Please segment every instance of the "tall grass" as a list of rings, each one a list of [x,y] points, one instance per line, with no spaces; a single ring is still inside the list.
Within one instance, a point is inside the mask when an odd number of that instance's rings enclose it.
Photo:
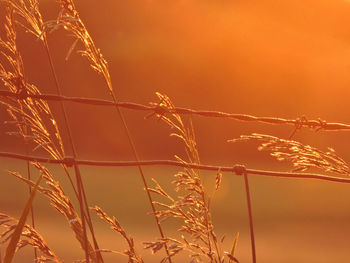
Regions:
[[[0,40],[0,87],[20,95],[19,98],[0,98],[0,102],[9,115],[12,129],[9,134],[23,139],[27,154],[40,149],[56,160],[67,160],[66,151],[73,151],[73,158],[78,157],[68,123],[69,119],[64,103],[60,101],[60,108],[65,120],[59,125],[48,103],[44,100],[31,98],[27,95],[41,95],[41,89],[28,81],[21,52],[18,47],[17,36],[20,28],[24,28],[26,33],[32,35],[40,42],[47,57],[47,65],[50,69],[57,94],[62,94],[58,76],[47,39],[47,34],[53,34],[60,28],[74,36],[74,41],[66,56],[67,60],[79,48],[78,53],[88,60],[90,67],[101,76],[113,101],[118,102],[107,63],[99,48],[95,44],[84,23],[81,19],[73,1],[69,0],[57,1],[59,12],[55,20],[43,21],[40,4],[37,0],[1,0],[0,5],[5,11],[4,29],[6,37]],[[189,164],[201,164],[193,125],[190,118],[185,120],[177,113],[165,113],[155,112],[157,118],[168,125],[170,129],[170,135],[178,139],[185,149],[186,156],[175,155],[176,159],[184,164],[185,168],[175,174],[172,183],[175,194],[166,190],[154,178],[151,184],[147,181],[142,167],[138,166],[148,202],[159,232],[159,238],[155,240],[145,240],[143,246],[154,254],[161,250],[166,251],[160,262],[173,262],[179,254],[187,254],[190,262],[239,262],[235,255],[239,233],[233,240],[230,251],[224,251],[224,237],[219,237],[215,230],[211,209],[212,189],[206,189],[199,171],[185,166]],[[90,206],[79,166],[75,164],[73,159],[74,176],[66,163],[60,165],[69,180],[73,196],[69,196],[60,184],[54,173],[44,165],[37,162],[28,163],[36,172],[38,178],[43,178],[44,184],[37,186],[29,168],[27,176],[14,171],[8,173],[47,198],[51,206],[66,220],[82,250],[81,262],[104,262],[104,253],[111,253],[124,256],[127,262],[145,262],[133,239],[121,225],[116,217],[111,217],[98,206]],[[349,166],[331,148],[327,153],[288,139],[282,139],[271,136],[254,134],[233,140],[233,142],[257,140],[262,143],[259,149],[268,151],[279,160],[290,160],[297,170],[305,170],[311,167],[316,167],[326,171],[349,175]],[[26,246],[30,246],[36,249],[33,257],[35,262],[63,262],[47,244],[34,225],[35,214],[32,208],[32,227],[28,224],[24,225],[24,219],[17,220],[1,210],[0,224],[4,229],[0,236],[0,244],[16,252]],[[91,211],[109,225],[111,229],[124,239],[127,250],[119,251],[100,247],[95,231]],[[120,118],[136,161],[140,160],[137,148],[129,131],[126,119],[117,105],[115,109]],[[159,102],[152,104],[171,111],[175,107],[169,97],[157,92]],[[172,220],[179,223],[180,238],[174,233],[166,233],[162,222]],[[245,178],[250,219],[252,219],[252,211],[250,203],[248,178],[243,168],[237,174],[244,174]],[[215,175],[214,193],[220,189],[223,176],[219,169]],[[61,132],[68,134],[68,146],[63,143]],[[252,252],[253,262],[256,262],[254,243]],[[11,262],[12,258],[4,256],[4,262]],[[23,214],[27,218],[30,203]],[[74,200],[78,201],[79,209],[73,206]],[[254,240],[253,226],[251,221],[252,240]],[[34,199],[34,193],[30,194],[30,200]]]

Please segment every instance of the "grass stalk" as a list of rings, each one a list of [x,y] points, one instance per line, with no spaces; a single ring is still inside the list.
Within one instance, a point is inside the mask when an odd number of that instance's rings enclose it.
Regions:
[[[116,111],[122,122],[123,127],[128,139],[129,144],[132,150],[134,158],[137,162],[141,162],[134,142],[124,116],[120,109],[118,105],[118,101],[113,88],[109,72],[105,64],[101,59],[101,56],[97,56],[97,64],[101,65],[102,73],[112,99],[115,105]],[[149,190],[148,184],[143,171],[141,165],[137,165],[147,196],[157,225],[158,230],[162,239],[166,238],[165,237],[160,221],[156,214],[157,211],[154,204],[151,194]],[[167,256],[169,263],[172,263],[172,261],[167,244],[165,242],[164,246]],[[98,54],[100,52],[96,49],[95,45],[91,45],[94,54]],[[92,39],[89,40],[93,43]]]
[[[31,223],[34,230],[35,228],[35,218],[33,204],[31,204],[30,211]],[[29,132],[27,120],[23,117],[22,116],[23,128],[23,132],[25,135],[29,135]],[[28,159],[26,162],[27,176],[28,180],[31,180],[31,173],[30,166],[30,162]],[[28,141],[25,137],[24,141],[25,147],[25,152],[28,157],[29,153]],[[33,247],[34,259],[34,261],[36,261],[38,257],[37,251],[37,247]],[[23,76],[24,81],[26,79],[25,74],[24,68],[23,64],[21,64],[22,68]],[[29,195],[30,197],[32,193],[32,189],[29,185],[28,188]],[[24,112],[23,105],[20,106],[23,112]],[[21,55],[17,54],[17,57],[20,58],[20,56]]]
[[[32,206],[33,201],[41,180],[42,179],[42,175],[38,178],[36,183],[25,206],[25,207],[22,212],[20,219],[17,224],[13,234],[8,245],[6,249],[4,260],[4,263],[10,263],[13,261],[14,255],[16,251],[18,242],[20,239],[25,223],[26,220]]]
[[[30,210],[31,224],[33,228],[34,230],[35,228],[35,218],[33,205],[31,204]],[[26,162],[27,176],[28,180],[31,180],[31,173],[30,166],[30,162],[28,159]],[[24,117],[22,120],[24,124],[23,130],[24,134],[29,135],[28,130],[28,124]],[[28,144],[28,140],[26,139],[24,140],[25,148],[25,152],[27,156],[29,155]],[[34,258],[35,260],[36,261],[38,257],[37,250],[37,248],[33,247]],[[32,193],[32,189],[29,185],[28,188],[29,195],[30,197]],[[23,110],[23,106],[21,105],[22,110]],[[24,73],[24,70],[23,71]],[[25,80],[25,77],[24,78]]]
[[[159,233],[162,239],[166,238],[165,237],[160,221],[156,214],[156,209],[150,192],[148,184],[146,179],[141,165],[137,165],[147,196],[148,200],[151,206],[152,211],[156,222]],[[135,144],[133,140],[125,119],[123,114],[120,109],[116,104],[115,108],[116,108],[118,114],[121,120],[130,145],[132,149],[133,154],[136,161],[139,162],[140,160]],[[164,244],[164,246],[167,256],[169,263],[172,263],[172,261],[167,244]],[[117,103],[117,99],[112,89],[110,93],[114,103]]]
[[[80,170],[78,165],[74,164],[74,169],[76,177],[76,181],[78,190],[78,199],[80,208],[84,239],[84,247],[86,262],[89,263],[90,259],[88,245],[88,240],[86,226],[86,218],[88,222],[89,220],[88,226],[89,226],[96,252],[98,261],[103,262],[103,260],[94,232],[86,196],[84,188],[82,181]],[[43,39],[44,48],[48,58],[52,75],[53,75],[57,93],[60,95],[62,94],[58,80],[51,54],[49,48],[46,35],[45,33]],[[72,150],[73,157],[76,158],[77,154],[76,155],[76,150],[73,142],[72,135],[69,125],[67,114],[63,102],[60,102],[61,111],[62,111],[70,145]],[[86,209],[87,217],[84,211]]]
[[[31,224],[33,228],[34,230],[35,228],[35,220],[34,209],[33,205],[31,205],[30,212],[31,220]],[[28,161],[26,162],[27,170],[27,176],[28,180],[32,180],[31,179],[30,162]],[[38,257],[37,250],[34,246],[33,250],[35,261]],[[29,195],[31,195],[32,191],[31,187],[29,185],[28,187],[29,191]],[[27,150],[27,146],[26,148],[26,152],[28,152]]]

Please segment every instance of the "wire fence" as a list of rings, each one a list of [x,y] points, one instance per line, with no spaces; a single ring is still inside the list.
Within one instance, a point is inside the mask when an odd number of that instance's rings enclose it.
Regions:
[[[159,217],[157,215],[153,199],[141,167],[155,165],[175,166],[187,169],[194,169],[210,171],[214,171],[218,174],[222,172],[227,172],[244,177],[245,183],[247,204],[249,216],[249,226],[251,238],[252,254],[253,263],[256,263],[256,257],[253,224],[253,220],[248,179],[248,174],[253,175],[299,179],[313,179],[343,183],[350,183],[350,178],[331,176],[320,174],[292,172],[279,172],[263,170],[255,170],[239,164],[232,165],[231,167],[199,164],[195,162],[188,163],[183,161],[171,160],[140,160],[124,117],[119,108],[148,112],[147,118],[153,116],[165,117],[166,114],[194,115],[205,117],[229,119],[239,121],[279,125],[290,125],[295,127],[289,138],[293,137],[298,130],[305,127],[318,131],[345,131],[350,130],[350,124],[330,122],[321,119],[309,120],[305,117],[293,119],[270,117],[262,117],[244,114],[236,114],[217,111],[197,110],[178,107],[166,107],[162,102],[145,105],[128,102],[118,102],[114,93],[107,65],[99,49],[95,45],[79,16],[72,1],[62,1],[60,14],[57,20],[53,21],[54,26],[50,26],[51,21],[44,23],[41,19],[41,15],[37,6],[30,1],[30,9],[26,8],[27,4],[23,3],[17,5],[14,1],[4,1],[11,6],[11,14],[6,19],[5,32],[9,41],[0,41],[1,46],[10,54],[2,53],[7,61],[14,69],[14,74],[7,72],[0,63],[0,70],[10,89],[20,91],[16,93],[6,90],[0,90],[0,97],[7,98],[15,102],[29,99],[45,101],[58,101],[64,118],[64,125],[72,152],[72,156],[51,155],[55,158],[30,155],[27,149],[25,155],[8,152],[0,152],[0,157],[27,161],[28,180],[31,180],[29,162],[36,162],[62,165],[66,172],[79,202],[82,233],[81,245],[85,252],[85,262],[89,263],[92,254],[89,245],[88,231],[90,231],[97,262],[103,262],[99,247],[96,241],[89,208],[79,167],[81,165],[112,167],[138,167],[159,231],[161,238],[165,240]],[[68,123],[67,113],[63,101],[98,106],[113,106],[117,111],[126,133],[136,161],[120,161],[82,160],[77,158],[76,149],[72,138],[71,129]],[[97,72],[103,75],[113,101],[93,98],[71,97],[62,95],[57,75],[47,40],[47,32],[57,29],[60,25],[77,38],[68,53],[67,59],[78,41],[82,41],[84,48],[82,53],[89,58],[90,64]],[[19,16],[34,28],[33,33],[43,44],[55,85],[57,94],[32,94],[28,93],[23,70],[23,62],[16,46],[16,32],[14,25],[13,13]],[[20,129],[22,125],[26,131],[28,122],[24,115],[16,121]],[[76,179],[76,189],[68,171],[67,167],[73,167]],[[169,252],[166,241],[164,245],[167,256],[167,261],[171,263],[173,254]],[[212,256],[212,252],[208,228],[207,228],[210,252],[206,255]],[[36,109],[28,108],[30,112],[38,118]],[[33,208],[31,208],[33,226],[34,228],[34,219]],[[20,108],[19,113],[25,115],[24,111]],[[334,162],[341,162],[341,160],[334,158]],[[132,257],[128,254],[130,260],[134,261]],[[36,249],[34,253],[37,260]],[[212,233],[214,241],[216,237]],[[21,135],[26,135],[25,131]],[[233,257],[233,261],[237,262]]]
[[[141,165],[142,166],[172,166],[195,169],[209,171],[230,172],[240,176],[245,172],[249,174],[255,175],[288,178],[294,178],[315,179],[335,182],[350,183],[350,179],[339,177],[330,176],[318,174],[308,173],[279,172],[263,170],[249,169],[242,165],[238,164],[231,167],[223,166],[205,165],[201,164],[189,163],[171,160],[160,160],[138,161],[105,161],[85,160],[81,160],[71,157],[67,157],[63,159],[56,159],[24,155],[7,152],[0,152],[0,157],[36,162],[52,164],[63,164],[70,168],[74,165],[79,165],[113,167],[128,167]]]
[[[169,113],[199,115],[197,116],[232,119],[239,121],[256,122],[260,122],[268,124],[279,124],[294,125],[296,129],[305,127],[317,130],[333,131],[350,130],[350,124],[327,122],[323,120],[309,120],[304,117],[295,119],[289,119],[270,117],[260,117],[249,115],[228,113],[217,111],[206,111],[196,110],[178,107],[173,108],[169,108],[159,105],[151,105],[151,106],[127,102],[115,102],[107,100],[91,98],[73,97],[69,97],[60,95],[46,94],[28,94],[27,92],[15,93],[4,90],[0,90],[0,96],[18,99],[24,99],[29,98],[50,101],[67,101],[98,106],[116,106],[126,108],[131,110],[146,111],[152,112],[148,116],[156,114],[163,115]],[[72,157],[66,157],[62,159],[57,159],[6,152],[0,152],[1,157],[30,161],[54,164],[63,164],[69,167],[76,165],[103,166],[109,167],[136,166],[153,166],[157,165],[168,166],[174,166],[202,170],[213,171],[230,172],[239,175],[246,173],[254,175],[288,178],[295,178],[314,179],[344,183],[350,183],[350,179],[342,177],[330,176],[321,174],[309,173],[281,172],[262,170],[249,169],[242,165],[234,165],[231,167],[208,165],[188,163],[172,160],[124,161],[108,161],[82,160]]]
[[[29,98],[46,100],[49,101],[66,101],[92,105],[99,106],[116,106],[132,110],[149,111],[153,114],[158,114],[162,115],[168,113],[173,113],[185,115],[196,115],[204,117],[221,118],[232,119],[238,121],[255,122],[259,122],[267,124],[280,124],[293,125],[298,128],[307,127],[317,131],[321,130],[328,131],[350,130],[350,124],[330,122],[321,119],[315,120],[309,120],[305,117],[294,119],[290,119],[271,117],[261,117],[244,114],[238,114],[216,111],[196,110],[179,107],[169,108],[159,105],[153,106],[127,102],[115,102],[102,99],[75,97],[69,97],[60,95],[46,94],[29,94],[24,90],[20,93],[15,93],[4,90],[0,90],[0,96],[21,99]]]
[[[248,179],[248,175],[254,175],[284,178],[303,179],[312,179],[342,183],[350,183],[350,178],[331,176],[321,174],[290,172],[281,172],[262,170],[249,169],[244,165],[237,164],[230,167],[224,166],[207,165],[196,163],[187,163],[183,161],[169,160],[139,160],[135,151],[136,161],[107,161],[83,160],[76,158],[74,148],[72,140],[73,156],[66,156],[61,159],[50,158],[6,152],[0,152],[0,157],[35,162],[63,165],[65,169],[73,166],[80,179],[79,165],[114,167],[138,167],[144,181],[142,166],[172,166],[209,171],[224,172],[228,172],[244,177],[246,193],[246,198],[249,216],[249,225],[251,241],[253,263],[256,263],[256,257],[255,242],[252,211]],[[253,122],[258,122],[266,124],[283,125],[292,125],[295,127],[289,138],[292,138],[297,131],[304,127],[312,129],[316,131],[322,130],[327,131],[342,131],[350,130],[350,124],[330,122],[321,119],[315,120],[309,120],[305,117],[290,119],[271,117],[261,117],[244,114],[236,114],[217,111],[196,110],[178,107],[165,107],[162,103],[146,105],[128,102],[121,102],[93,98],[73,97],[64,96],[59,93],[58,95],[50,94],[29,94],[24,88],[18,93],[4,90],[0,90],[0,96],[17,100],[34,99],[48,101],[60,101],[63,111],[66,115],[62,102],[65,101],[89,105],[102,106],[112,106],[116,107],[119,113],[119,107],[133,110],[150,112],[145,118],[155,115],[161,117],[167,114],[194,115],[206,117],[229,119],[238,121]],[[82,201],[85,201],[85,206],[88,207],[85,192],[83,197],[80,193],[79,199],[81,207],[81,216],[84,223],[85,214]],[[86,221],[94,238],[92,225],[91,221]],[[157,222],[161,236],[164,237],[160,224]],[[153,211],[154,212],[153,202],[151,197],[149,196]],[[84,231],[85,240],[87,240],[86,231],[86,227]],[[146,182],[144,182],[146,190],[149,189]],[[127,133],[129,134],[125,123],[124,123]],[[91,220],[88,213],[87,219]],[[168,253],[167,246],[165,251]],[[146,192],[150,195],[149,190]],[[88,255],[85,256],[88,260]],[[130,141],[133,147],[132,141]],[[171,263],[170,257],[169,262]]]

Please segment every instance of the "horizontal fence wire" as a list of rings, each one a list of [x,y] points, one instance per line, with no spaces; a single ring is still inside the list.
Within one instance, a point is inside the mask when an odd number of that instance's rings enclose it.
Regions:
[[[249,122],[259,122],[269,124],[281,124],[294,125],[298,128],[306,127],[317,130],[331,131],[350,130],[350,124],[331,122],[327,122],[321,119],[315,120],[309,120],[304,117],[295,119],[290,119],[271,117],[261,117],[244,114],[227,113],[218,111],[196,110],[179,107],[169,108],[159,105],[145,105],[128,102],[117,102],[101,99],[92,98],[72,97],[49,94],[29,94],[25,92],[17,93],[4,90],[0,90],[0,96],[21,99],[30,98],[51,101],[66,101],[99,106],[116,106],[133,110],[146,111],[150,111],[156,114],[163,115],[167,113],[174,113],[188,115],[197,115],[205,117],[223,118]]]
[[[45,94],[29,94],[25,92],[20,93],[16,93],[4,90],[0,90],[0,96],[21,99],[29,98],[50,101],[66,101],[99,106],[117,106],[133,110],[150,111],[153,113],[162,115],[167,113],[188,114],[197,115],[207,117],[233,119],[238,121],[259,122],[270,124],[282,124],[295,125],[296,128],[307,127],[319,130],[333,131],[346,130],[350,130],[350,125],[341,123],[332,123],[321,120],[307,120],[305,117],[296,119],[289,119],[270,117],[258,117],[250,115],[228,113],[217,111],[206,111],[196,110],[178,107],[170,108],[158,105],[149,105],[151,106],[128,102],[115,102],[107,100],[91,98],[71,97],[61,95]],[[211,171],[230,172],[234,173],[238,175],[243,175],[245,170],[248,174],[274,177],[315,179],[322,180],[345,183],[350,183],[350,179],[341,177],[329,176],[320,174],[306,173],[280,172],[263,170],[247,169],[241,165],[235,165],[230,167],[207,165],[181,162],[173,160],[126,161],[108,161],[80,160],[69,157],[60,160],[56,159],[35,156],[23,155],[15,153],[5,152],[0,152],[0,157],[37,162],[55,164],[62,164],[70,167],[75,164],[80,165],[96,166],[115,167],[126,167],[142,165],[143,166],[153,166],[157,165],[172,166]]]
[[[159,165],[180,167],[192,169],[221,172],[230,172],[239,175],[243,175],[245,172],[252,175],[256,175],[273,177],[290,178],[298,179],[302,178],[307,179],[314,179],[344,183],[350,183],[350,179],[340,177],[336,177],[318,174],[308,173],[280,172],[262,170],[248,169],[243,165],[234,165],[231,167],[208,165],[189,163],[172,160],[164,160],[134,161],[106,161],[84,160],[75,159],[71,157],[67,157],[63,159],[56,159],[41,157],[17,154],[18,153],[0,152],[0,157],[44,163],[51,164],[62,164],[70,167],[74,165],[100,166],[107,167],[129,167],[141,165],[142,166],[159,166]]]

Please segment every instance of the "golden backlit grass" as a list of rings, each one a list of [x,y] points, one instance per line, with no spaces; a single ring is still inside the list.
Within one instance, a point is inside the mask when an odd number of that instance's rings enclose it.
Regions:
[[[48,46],[46,38],[47,33],[62,28],[72,33],[76,39],[67,55],[69,57],[78,42],[83,44],[83,49],[78,52],[84,57],[87,57],[91,66],[95,71],[103,76],[112,97],[116,101],[107,65],[99,49],[96,48],[72,1],[60,1],[60,12],[56,21],[43,22],[37,1],[3,1],[2,3],[6,8],[6,31],[7,39],[1,41],[7,65],[1,67],[1,78],[3,85],[15,93],[23,94],[23,99],[15,99],[2,102],[10,114],[17,130],[14,134],[21,136],[26,143],[27,152],[31,150],[43,149],[54,158],[59,159],[64,158],[64,148],[59,129],[47,103],[42,100],[33,100],[25,96],[29,94],[40,94],[39,90],[27,82],[24,71],[24,67],[20,53],[17,49],[16,37],[17,31],[15,23],[19,23],[28,33],[32,34],[41,41],[46,51],[58,93],[60,94],[60,89]],[[145,180],[141,167],[139,168],[161,237],[158,241],[145,243],[147,248],[152,248],[153,253],[164,247],[166,254],[162,261],[171,261],[173,257],[182,250],[187,250],[192,256],[192,261],[199,262],[204,260],[200,257],[206,257],[211,261],[220,262],[224,261],[224,253],[220,250],[218,241],[213,229],[209,208],[209,200],[202,185],[199,175],[195,171],[186,169],[184,173],[177,173],[176,189],[189,192],[182,197],[178,196],[178,201],[166,195],[173,202],[172,207],[160,202],[153,201],[150,193],[161,193],[159,183],[156,189],[149,188]],[[48,197],[53,207],[67,219],[73,231],[85,254],[85,261],[103,262],[102,252],[114,252],[107,249],[100,249],[95,238],[83,184],[81,180],[79,168],[75,165],[75,175],[78,181],[75,186],[65,163],[62,166],[70,181],[80,205],[80,218],[70,200],[48,169],[39,163],[31,163],[46,180],[47,188],[39,187],[39,192]],[[194,138],[193,128],[187,130],[179,115],[173,114],[175,121],[160,115],[171,127],[176,127],[176,131],[173,135],[179,137],[185,144],[189,162],[199,163],[199,158]],[[123,236],[129,247],[129,251],[121,253],[129,258],[129,262],[143,262],[136,253],[132,239],[128,237],[115,218],[111,219],[99,208],[93,208],[102,219],[111,224],[113,229]],[[164,235],[160,221],[170,217],[176,218],[180,216],[183,222],[180,231],[188,234],[193,238],[190,242],[184,235],[181,242]],[[137,152],[134,146],[125,121],[117,107],[137,159]],[[16,172],[9,172],[31,186],[33,185],[30,176],[26,179]],[[159,95],[166,107],[172,107],[170,100],[165,96]],[[87,233],[87,225],[93,238],[90,242]],[[227,253],[229,260],[236,260],[231,253]],[[156,206],[166,207],[170,209],[155,210]],[[74,152],[74,144],[70,137],[70,142]],[[59,261],[56,257],[46,259]],[[62,110],[65,114],[64,106],[61,102]],[[39,260],[45,261],[43,254]],[[216,189],[220,184],[218,179]]]
[[[12,131],[8,134],[22,138],[27,155],[33,151],[44,153],[56,159],[62,159],[72,150],[75,159],[76,153],[67,119],[64,102],[59,103],[64,116],[64,123],[59,126],[47,101],[29,98],[27,94],[41,94],[40,88],[28,82],[22,56],[17,44],[17,34],[24,32],[33,36],[40,42],[47,54],[48,62],[57,92],[62,93],[48,44],[47,35],[63,29],[74,38],[71,48],[67,50],[67,60],[77,48],[79,54],[87,60],[92,69],[100,75],[114,102],[117,102],[107,62],[95,44],[85,25],[81,19],[73,1],[69,0],[57,1],[59,12],[55,20],[43,21],[39,2],[35,0],[1,0],[0,6],[6,9],[4,27],[6,37],[0,40],[1,55],[0,74],[1,87],[21,95],[21,98],[1,98],[0,102],[9,114]],[[104,253],[121,255],[129,262],[144,262],[133,237],[129,235],[116,217],[110,216],[99,206],[90,207],[79,167],[73,163],[73,173],[66,163],[60,166],[69,180],[72,196],[67,195],[53,172],[45,166],[36,162],[27,162],[28,167],[34,168],[38,177],[44,179],[45,184],[37,186],[29,168],[26,176],[15,171],[9,171],[9,174],[17,178],[32,190],[28,204],[22,214],[22,218],[18,220],[2,212],[0,216],[0,225],[5,229],[0,236],[1,245],[6,246],[8,252],[4,258],[4,263],[10,263],[15,252],[26,246],[35,247],[34,258],[35,262],[63,262],[47,244],[35,228],[35,213],[32,209],[32,226],[24,224],[24,219],[27,215],[36,191],[48,198],[50,204],[68,223],[84,255],[79,262],[104,262]],[[148,200],[152,215],[157,225],[159,238],[155,240],[144,240],[143,246],[154,254],[163,251],[160,262],[172,262],[181,254],[186,254],[191,262],[207,262],[224,263],[239,262],[236,253],[239,234],[237,233],[232,241],[227,241],[224,236],[219,236],[215,230],[211,209],[212,200],[222,184],[222,175],[219,169],[215,175],[215,181],[208,190],[198,170],[185,168],[174,175],[171,192],[165,189],[155,178],[150,187],[140,165],[139,170],[146,194],[144,198]],[[270,151],[277,159],[290,161],[298,170],[305,170],[311,167],[316,167],[326,171],[349,175],[348,165],[332,150],[323,152],[313,147],[304,145],[298,142],[265,135],[253,134],[233,141],[246,141],[255,140],[264,142],[259,149]],[[176,159],[184,164],[201,164],[193,125],[190,118],[185,120],[177,113],[167,114],[155,113],[156,117],[169,126],[171,136],[178,138],[185,148],[186,156],[182,157],[175,155]],[[90,211],[94,212],[116,232],[124,241],[126,250],[118,251],[99,245]],[[120,109],[115,107],[128,138],[129,143],[136,160],[140,159],[125,119]],[[166,95],[156,93],[160,102],[152,104],[171,109],[175,107]],[[165,233],[163,222],[173,220],[179,225],[176,233]],[[69,139],[67,145],[63,142],[61,131],[67,131]],[[78,201],[79,209],[75,208],[73,199]],[[231,247],[228,252],[224,247]],[[253,259],[256,254],[253,248]],[[132,184],[124,186],[132,188]],[[75,241],[67,239],[67,243]]]

